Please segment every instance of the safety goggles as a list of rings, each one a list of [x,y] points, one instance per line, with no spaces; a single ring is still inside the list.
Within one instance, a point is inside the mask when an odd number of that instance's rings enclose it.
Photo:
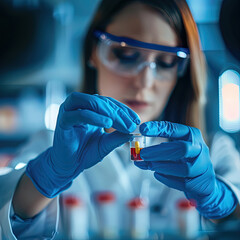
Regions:
[[[116,36],[105,32],[98,31],[94,31],[94,36],[100,40],[97,47],[97,54],[102,63],[109,69],[118,74],[122,76],[130,77],[135,76],[145,68],[148,67],[152,70],[152,73],[155,78],[159,80],[170,80],[175,79],[174,76],[182,76],[185,71],[189,58],[189,49],[180,47],[173,47],[154,44],[139,41],[129,38]]]

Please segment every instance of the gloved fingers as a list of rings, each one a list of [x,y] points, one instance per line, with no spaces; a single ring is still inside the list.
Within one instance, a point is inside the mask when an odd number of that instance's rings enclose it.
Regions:
[[[96,105],[95,96],[93,96],[89,94],[82,93],[76,92],[72,92],[67,98],[64,103],[64,110],[67,111],[71,111],[79,109],[84,109],[93,110],[98,106],[94,106]]]
[[[136,129],[136,125],[127,115],[122,109],[118,108],[109,115],[113,121],[113,123],[112,127],[117,130],[123,133],[128,133],[132,132]]]
[[[161,137],[179,140],[191,141],[192,137],[191,136],[192,132],[190,129],[191,127],[184,125],[170,122],[166,121],[149,121],[151,122],[146,122],[140,125],[140,131],[143,135],[153,137]]]
[[[94,96],[105,102],[109,109],[110,108],[111,108],[109,112],[108,110],[109,118],[110,116],[113,120],[113,124],[112,127],[117,130],[124,133],[129,133],[135,130],[136,128],[136,124],[138,124],[140,120],[138,116],[135,113],[134,116],[128,114],[129,110],[125,105],[119,102],[116,104],[117,101],[115,99],[115,102],[111,101],[110,98],[98,95],[96,95]],[[125,128],[121,127],[125,124]]]
[[[162,183],[171,188],[173,188],[181,191],[185,191],[185,181],[180,177],[175,177],[163,174],[160,174],[156,172],[155,171],[154,176],[155,178]]]
[[[102,158],[104,157],[111,152],[111,151],[127,142],[131,141],[133,138],[134,137],[130,134],[127,134],[116,131],[115,131],[111,133],[103,133],[103,135],[101,137],[99,144],[99,153],[101,154],[100,158]]]
[[[149,169],[149,162],[141,161],[134,161],[135,166],[139,167],[140,169],[147,170]]]
[[[98,97],[102,98],[104,100],[108,99],[124,110],[132,119],[136,124],[140,124],[141,121],[140,118],[136,112],[135,112],[131,109],[129,107],[113,98],[109,97],[105,97],[98,95]]]
[[[140,151],[140,157],[146,161],[163,161],[167,160],[172,161],[179,161],[182,159],[189,159],[196,158],[201,152],[201,147],[198,143],[198,145],[194,145],[190,142],[182,141],[178,141],[166,142],[156,145],[144,148]]]
[[[93,125],[98,127],[109,128],[111,127],[113,123],[111,118],[101,115],[92,111],[83,109],[84,110],[67,111],[63,112],[60,119],[59,120],[60,127],[67,130],[75,126],[78,126],[84,124],[88,124]]]
[[[160,162],[151,162],[151,165],[148,165],[150,170],[154,171],[160,174],[168,175],[176,177],[180,177],[184,178],[195,177],[201,174],[201,169],[197,169],[193,167],[192,163],[188,162],[177,162],[177,163],[166,161],[162,161]]]
[[[136,119],[132,119],[125,111],[114,103],[109,100],[107,101],[96,95],[92,95],[81,93],[75,93],[77,92],[73,93],[68,97],[64,103],[64,110],[66,111],[70,111],[79,109],[83,109],[90,110],[107,117],[111,118],[113,122],[112,127],[122,132],[127,133],[134,131],[136,127],[136,123],[133,122],[137,120]]]

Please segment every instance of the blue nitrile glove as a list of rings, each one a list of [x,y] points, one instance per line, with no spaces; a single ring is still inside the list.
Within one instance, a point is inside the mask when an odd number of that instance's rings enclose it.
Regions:
[[[135,165],[142,169],[149,169],[155,172],[154,175],[156,179],[170,187],[183,191],[188,199],[193,199],[200,214],[209,219],[223,218],[233,212],[237,204],[237,200],[234,194],[224,183],[217,179],[210,159],[208,148],[203,139],[200,130],[196,128],[174,123],[161,121],[160,122],[154,121],[156,122],[147,122],[140,125],[140,132],[145,136],[169,138],[170,142],[164,142],[158,145],[148,147],[141,150],[140,155],[144,162],[135,162]]]
[[[47,197],[52,198],[70,186],[73,179],[79,175],[85,169],[89,168],[96,164],[100,161],[115,148],[129,141],[132,137],[129,133],[135,130],[136,126],[140,121],[138,115],[125,105],[111,98],[104,97],[97,95],[92,95],[80,93],[72,93],[60,107],[59,113],[54,136],[53,146],[48,149],[36,158],[28,163],[26,173],[31,179],[38,190]],[[118,131],[107,133],[103,129],[112,127]]]

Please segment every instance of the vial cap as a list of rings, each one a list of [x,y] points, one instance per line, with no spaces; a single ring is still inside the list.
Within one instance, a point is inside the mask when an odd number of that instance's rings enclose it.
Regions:
[[[75,196],[71,196],[73,195],[64,197],[63,201],[65,206],[70,207],[75,207],[83,205],[83,203],[82,201],[79,197]]]
[[[135,198],[129,201],[128,204],[127,204],[129,208],[134,210],[135,209],[141,209],[146,207],[146,205],[145,201],[141,198],[137,197],[138,198]]]
[[[136,129],[130,134],[141,136],[140,130],[139,129],[140,125],[137,125]]]
[[[182,199],[177,202],[178,209],[183,210],[187,210],[192,208],[196,206],[196,204],[194,200],[188,201],[190,200],[184,199]]]
[[[115,201],[115,194],[112,192],[98,192],[100,193],[96,193],[96,201],[100,203],[110,203]]]

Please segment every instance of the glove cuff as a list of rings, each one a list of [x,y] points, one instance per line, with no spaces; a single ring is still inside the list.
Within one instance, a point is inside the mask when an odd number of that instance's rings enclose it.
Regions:
[[[42,153],[37,157],[29,162],[26,169],[26,174],[32,181],[34,185],[40,193],[47,197],[48,198],[53,198],[71,186],[72,182],[72,180],[67,180],[67,179],[57,175],[51,165],[49,164],[51,156],[50,154],[51,148],[48,148],[47,150]]]
[[[215,187],[215,191],[209,196],[208,197],[201,200],[202,201],[197,201],[197,209],[200,213],[200,214],[206,218],[211,219],[216,219],[223,218],[229,215],[234,211],[236,207],[238,202],[236,197],[230,188],[222,182],[217,179],[216,180]]]

